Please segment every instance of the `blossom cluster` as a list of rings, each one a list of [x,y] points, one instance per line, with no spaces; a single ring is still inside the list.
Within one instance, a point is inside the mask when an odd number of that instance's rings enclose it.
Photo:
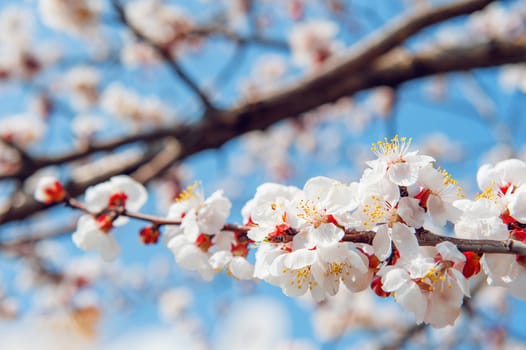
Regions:
[[[397,303],[414,314],[417,322],[426,322],[438,328],[453,324],[460,313],[464,298],[470,295],[469,279],[483,271],[487,274],[489,284],[509,287],[512,294],[526,300],[526,259],[524,255],[486,253],[470,243],[480,239],[520,243],[526,240],[526,162],[514,159],[481,167],[476,178],[482,192],[473,200],[465,199],[461,189],[449,173],[435,166],[433,157],[410,150],[411,139],[396,136],[373,144],[372,149],[377,158],[369,162],[359,182],[345,183],[322,176],[312,178],[301,188],[266,182],[258,187],[254,196],[242,209],[244,225],[227,224],[232,202],[220,190],[206,198],[197,182],[181,192],[170,207],[167,217],[154,219],[136,214],[146,199],[146,190],[131,178],[121,175],[87,190],[83,210],[87,212],[79,221],[73,240],[80,249],[97,251],[107,260],[117,257],[118,246],[111,234],[112,227],[124,224],[128,217],[150,221],[151,225],[141,230],[140,237],[145,244],[156,243],[161,235],[160,227],[165,226],[162,240],[173,253],[178,264],[188,270],[197,272],[207,281],[223,270],[237,279],[258,279],[279,287],[287,296],[300,296],[308,293],[318,302],[335,295],[344,287],[351,292],[358,292],[369,288],[380,297],[392,296]],[[68,196],[59,183],[48,178],[41,181],[35,198],[48,204],[68,200]],[[454,225],[454,237],[439,236],[429,231],[446,229],[446,225]],[[435,238],[432,244],[425,244],[429,237]],[[460,248],[454,242],[468,242]]]

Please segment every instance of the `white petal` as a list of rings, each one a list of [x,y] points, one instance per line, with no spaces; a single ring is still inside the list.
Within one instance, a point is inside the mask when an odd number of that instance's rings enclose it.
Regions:
[[[418,168],[413,165],[409,163],[398,163],[391,166],[388,170],[388,176],[391,181],[395,184],[401,186],[408,186],[413,184],[417,181],[418,177]]]
[[[209,262],[212,267],[212,268],[220,270],[224,268],[232,259],[232,255],[230,252],[226,251],[220,251],[216,252],[210,257]]]
[[[309,232],[309,242],[315,246],[330,245],[338,242],[342,239],[344,235],[344,231],[340,228],[330,223],[325,224],[321,224],[318,228],[312,228]]]
[[[517,220],[522,223],[526,223],[526,185],[520,187],[511,197],[508,207],[510,212],[510,215]]]
[[[117,191],[126,193],[128,197],[126,204],[127,209],[132,211],[136,211],[140,209],[147,200],[147,192],[143,185],[135,180],[129,176],[123,175],[111,177],[110,181],[113,188],[114,193]]]
[[[230,270],[234,277],[243,280],[248,280],[253,278],[254,270],[254,266],[251,264],[244,258],[238,256],[233,258],[230,265]]]
[[[373,239],[373,243],[372,243],[374,250],[376,256],[382,261],[388,258],[391,254],[391,238],[388,233],[388,229],[387,225],[381,225],[378,229]]]
[[[266,227],[254,227],[249,230],[247,234],[248,238],[249,238],[254,241],[259,242],[263,241],[272,231],[272,228]]]
[[[316,258],[316,252],[312,250],[305,249],[301,249],[285,255],[283,263],[285,267],[294,270],[302,268],[313,264]]]
[[[470,290],[468,281],[460,271],[455,269],[451,269],[450,271],[451,271],[455,278],[457,282],[460,289],[465,296],[470,297]]]
[[[421,227],[424,223],[425,218],[425,214],[424,209],[420,207],[418,199],[407,197],[402,197],[399,202],[398,213],[400,216],[409,226],[417,228]]]
[[[76,246],[86,251],[94,251],[99,253],[105,261],[109,261],[113,260],[118,256],[120,249],[114,237],[99,230],[96,223],[92,217],[88,215],[83,215],[79,220],[76,231],[72,234],[72,240]]]
[[[405,258],[415,257],[418,255],[419,247],[418,241],[412,229],[403,224],[399,223],[394,223],[391,233],[392,239],[395,245],[399,251],[401,256]]]
[[[395,295],[395,300],[408,310],[414,313],[416,318],[416,323],[421,323],[424,319],[426,312],[427,305],[425,297],[422,293],[420,289],[417,284],[411,281],[398,290]]]
[[[358,251],[351,251],[350,250],[348,259],[350,262],[352,267],[357,270],[361,273],[366,273],[368,270],[368,260],[363,254]]]
[[[318,177],[314,177],[307,181],[303,189],[308,199],[317,201],[321,198],[326,198],[327,194],[330,189],[337,181],[327,177],[319,176]]]
[[[231,204],[230,200],[222,196],[222,191],[217,191],[205,201],[206,205],[198,210],[198,222],[201,233],[214,234],[221,230],[230,214]]]
[[[456,245],[451,242],[447,241],[440,243],[436,245],[436,249],[440,254],[444,260],[451,261],[455,262],[455,263],[467,261],[465,255],[460,252],[456,246]]]
[[[88,188],[85,193],[85,203],[86,207],[90,212],[94,213],[98,213],[107,208],[109,203],[109,199],[112,193],[112,189],[109,182],[105,182]]]
[[[388,292],[398,291],[402,286],[410,280],[410,277],[406,271],[402,269],[398,268],[393,268],[386,273],[382,278],[382,289]]]

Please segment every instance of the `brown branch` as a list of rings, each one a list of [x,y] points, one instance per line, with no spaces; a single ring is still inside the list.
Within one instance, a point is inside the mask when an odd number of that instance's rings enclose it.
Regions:
[[[30,228],[27,230],[28,232],[17,234],[16,238],[11,239],[4,241],[0,241],[0,250],[11,250],[15,249],[20,246],[31,245],[42,240],[47,239],[53,238],[68,234],[75,230],[78,221],[78,217],[74,217],[76,218],[70,221],[69,221],[62,226],[48,230],[44,231],[34,228]],[[37,232],[39,233],[34,233],[33,231]]]
[[[526,38],[521,38],[513,41],[498,40],[472,45],[467,44],[431,49],[412,54],[399,50],[383,56],[380,60],[359,72],[354,71],[354,64],[344,64],[336,62],[329,63],[328,71],[340,71],[341,75],[328,77],[327,73],[321,72],[291,86],[280,89],[255,101],[243,104],[228,111],[214,111],[214,118],[205,118],[194,124],[161,129],[132,135],[116,140],[100,143],[59,157],[34,159],[36,166],[30,170],[36,170],[46,166],[71,161],[102,150],[111,150],[120,146],[141,141],[152,142],[165,137],[175,137],[180,143],[182,147],[180,154],[172,156],[172,163],[204,150],[219,147],[229,140],[249,131],[264,129],[278,121],[295,116],[327,103],[333,102],[342,97],[351,95],[359,91],[383,85],[396,86],[411,80],[432,75],[519,62],[523,61],[526,56]],[[34,203],[30,205],[23,205],[13,209],[8,213],[0,217],[0,223],[20,219],[44,208]],[[356,60],[356,55],[350,55],[349,61]],[[342,71],[344,66],[351,69]],[[98,177],[103,181],[108,178]],[[81,187],[77,193],[82,193]],[[473,3],[464,1],[460,3]]]
[[[140,141],[151,142],[167,137],[173,137],[181,143],[181,153],[172,155],[172,163],[204,150],[221,147],[224,143],[244,133],[254,130],[262,130],[281,120],[299,115],[314,108],[337,100],[342,97],[351,95],[359,91],[379,86],[397,86],[405,82],[432,75],[478,68],[488,67],[524,61],[526,56],[526,38],[521,38],[513,41],[499,40],[473,45],[462,45],[427,50],[413,54],[405,52],[394,52],[386,56],[360,73],[348,72],[333,80],[326,80],[323,74],[305,80],[290,87],[279,90],[256,101],[244,104],[226,112],[218,112],[217,118],[203,119],[193,125],[181,125],[171,129],[166,128],[138,134],[91,146],[87,149],[70,153],[61,159],[71,161],[101,150],[110,150],[120,146]],[[0,224],[20,219],[45,208],[33,201],[30,205],[21,205],[0,217]],[[35,160],[40,167],[56,164],[57,159]],[[96,180],[89,181],[90,185],[108,179],[112,175],[107,176],[98,176]],[[87,187],[76,185],[76,194],[82,193]]]
[[[339,60],[338,64],[332,66],[328,66],[320,72],[326,79],[331,80],[340,78],[349,74],[356,74],[360,68],[369,66],[374,61],[423,29],[440,22],[456,17],[472,13],[483,8],[493,1],[491,0],[463,0],[448,4],[434,7],[424,10],[417,10],[401,16],[395,19],[381,29],[374,32],[368,37],[364,39],[351,48],[350,52]]]
[[[210,119],[219,119],[226,116],[229,125],[242,119],[249,126],[232,134],[225,130],[220,130],[228,140],[246,131],[265,128],[275,122],[304,112],[367,88],[384,85],[396,85],[409,80],[438,73],[517,62],[524,53],[524,47],[516,47],[516,55],[512,58],[491,57],[491,50],[484,52],[478,51],[481,57],[472,57],[478,55],[466,55],[462,47],[450,48],[449,53],[453,58],[459,50],[465,57],[461,57],[466,65],[462,67],[441,67],[440,62],[428,62],[428,71],[410,72],[408,67],[396,77],[390,72],[367,71],[373,61],[425,27],[456,16],[470,13],[484,7],[490,0],[466,0],[430,9],[426,11],[412,13],[395,20],[394,24],[389,25],[370,36],[340,59],[328,64],[318,73],[291,86],[278,90],[274,93],[251,103],[245,104],[228,112],[213,111]],[[141,141],[149,142],[167,136],[179,137],[184,134],[193,139],[201,133],[210,129],[208,125],[199,123],[191,126],[178,126],[128,136],[115,140],[99,143],[56,157],[45,157],[34,159],[34,166],[22,167],[16,172],[0,175],[0,179],[24,176],[46,166],[64,163],[79,159],[96,152],[111,150],[123,145]],[[406,65],[425,66],[425,62],[418,63],[423,57],[416,55],[405,59]],[[220,146],[225,140],[218,144],[202,147],[197,151]],[[422,56],[441,55],[440,51],[432,51]],[[125,15],[121,7],[117,7],[120,11],[121,20],[126,21]],[[494,47],[505,46],[507,42],[496,42]],[[471,61],[479,59],[488,60],[486,64]],[[178,65],[168,57],[166,62],[176,64],[173,68],[177,69]],[[261,121],[251,127],[251,119]],[[465,47],[468,52],[472,47]],[[212,129],[219,126],[212,124]],[[136,32],[144,40],[140,32]],[[395,64],[394,69],[400,68]],[[159,50],[163,49],[153,46]]]
[[[423,228],[416,229],[416,236],[420,246],[435,246],[440,243],[448,241],[456,245],[457,248],[461,251],[470,251],[481,254],[485,253],[500,254],[514,254],[526,256],[526,244],[522,242],[513,239],[505,240],[489,240],[483,239],[479,240],[467,239],[438,235]],[[372,244],[375,235],[375,231],[365,231],[347,230],[343,240],[356,243],[361,243]]]
[[[158,145],[154,143],[142,156],[124,160],[118,164],[109,164],[105,165],[104,169],[93,169],[94,174],[82,174],[86,178],[78,179],[72,179],[64,185],[66,191],[72,196],[80,196],[89,187],[106,180],[113,176],[121,174],[129,174],[133,172],[143,165],[150,161],[160,150]],[[49,207],[35,200],[31,194],[21,194],[17,200],[7,211],[0,213],[0,223],[16,220],[21,220],[32,214],[49,208]]]
[[[438,235],[421,227],[416,230],[416,236],[420,246],[435,246],[440,243],[447,241],[452,242],[461,251],[470,251],[481,254],[487,253],[496,254],[513,254],[526,256],[526,243],[511,239],[507,240],[483,240],[465,239]],[[114,217],[123,216],[147,222],[157,226],[168,225],[180,225],[182,221],[142,213],[129,211],[122,207],[115,210]],[[347,242],[372,244],[376,232],[372,231],[361,231],[353,229],[346,229],[342,241]],[[101,213],[93,213],[89,211],[83,203],[71,197],[67,197],[65,200],[65,205],[71,208],[80,210],[91,215],[98,215]],[[222,230],[229,231],[234,231],[246,234],[253,226],[229,224],[225,224]],[[295,228],[290,228],[288,233],[280,238],[279,243],[285,243],[291,241],[298,232]]]

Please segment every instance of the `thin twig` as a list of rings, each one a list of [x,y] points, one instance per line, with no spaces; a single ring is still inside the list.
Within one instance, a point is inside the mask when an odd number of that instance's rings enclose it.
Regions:
[[[150,40],[128,21],[125,14],[124,8],[120,5],[118,0],[112,0],[113,6],[118,15],[120,22],[131,30],[136,37],[151,46],[159,55],[170,68],[188,87],[192,91],[197,95],[201,102],[205,106],[207,113],[216,109],[205,94],[176,60],[173,59],[169,50],[165,48],[161,47]]]

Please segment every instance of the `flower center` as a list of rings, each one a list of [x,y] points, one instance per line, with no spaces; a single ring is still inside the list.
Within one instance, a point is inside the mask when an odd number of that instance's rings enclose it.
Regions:
[[[328,223],[336,223],[334,216],[326,213],[326,208],[318,208],[312,201],[308,200],[300,200],[299,203],[298,210],[301,212],[296,215],[299,217],[313,225],[316,228],[323,224]]]
[[[412,142],[411,138],[407,139],[406,137],[400,137],[397,135],[389,141],[386,137],[383,141],[379,141],[375,144],[372,144],[371,151],[377,155],[380,159],[382,157],[396,155],[398,159],[391,163],[396,163],[405,162],[403,157],[407,152]]]
[[[192,185],[187,186],[187,188],[181,191],[174,201],[179,202],[180,202],[188,200],[193,198],[197,198],[197,196],[195,192],[197,188],[198,190],[199,184],[196,180]]]

